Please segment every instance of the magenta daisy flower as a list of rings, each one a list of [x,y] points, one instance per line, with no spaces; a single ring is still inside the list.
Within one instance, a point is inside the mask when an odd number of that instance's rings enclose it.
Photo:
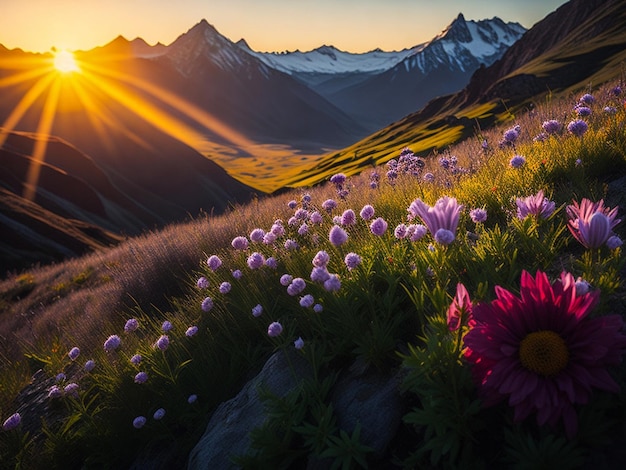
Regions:
[[[562,420],[568,437],[572,438],[576,434],[578,425],[575,405],[588,403],[593,388],[618,393],[619,387],[607,371],[607,366],[619,364],[626,345],[626,337],[623,332],[624,323],[620,315],[611,315],[592,318],[588,315],[598,301],[599,291],[595,290],[577,296],[575,280],[571,274],[563,273],[560,279],[551,285],[546,274],[538,271],[535,278],[525,270],[521,275],[520,297],[500,287],[496,287],[496,299],[489,303],[475,305],[472,309],[473,326],[464,338],[466,359],[473,365],[473,373],[487,407],[505,398],[514,409],[514,421],[519,422],[534,413],[539,425],[555,425]]]

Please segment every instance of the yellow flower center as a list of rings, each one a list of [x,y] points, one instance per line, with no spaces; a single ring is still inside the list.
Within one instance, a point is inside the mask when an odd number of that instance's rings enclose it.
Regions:
[[[547,377],[553,376],[557,374],[566,367],[569,358],[569,354],[567,346],[564,340],[556,333],[552,331],[545,330],[534,332],[529,334],[521,341],[519,349],[519,357],[522,364],[525,368],[539,375]]]

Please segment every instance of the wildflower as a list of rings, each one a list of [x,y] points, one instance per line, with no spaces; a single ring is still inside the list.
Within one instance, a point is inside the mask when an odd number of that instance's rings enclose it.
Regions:
[[[325,280],[323,285],[325,290],[329,292],[335,292],[339,290],[341,286],[341,282],[338,275],[336,274],[330,274],[328,279],[326,281]]]
[[[299,303],[301,307],[307,308],[311,307],[314,303],[315,302],[314,297],[310,294],[304,295],[306,296],[301,297]]]
[[[248,240],[246,237],[242,236],[237,236],[232,240],[231,244],[234,249],[239,250],[246,250],[248,247]]]
[[[370,220],[374,215],[375,211],[373,207],[374,206],[368,205],[363,206],[363,207],[360,212],[360,217],[364,220]]]
[[[255,228],[249,235],[252,242],[258,243],[262,242],[265,234],[264,230],[259,228]]]
[[[170,341],[169,342],[169,337],[166,335],[161,335],[155,344],[155,347],[162,351],[164,351],[168,348]]]
[[[567,206],[566,211],[569,217],[568,223],[568,227],[573,236],[586,248],[597,248],[604,244],[612,234],[612,230],[621,220],[616,218],[618,207],[611,209],[604,206],[604,200],[594,203],[588,199],[584,198],[579,205],[575,200],[572,205]]]
[[[71,396],[78,397],[78,392],[79,386],[76,382],[71,382],[64,387],[63,391],[66,395]]]
[[[545,142],[548,138],[548,134],[544,132],[542,132],[533,138],[533,141],[536,142]]]
[[[229,293],[232,287],[230,283],[226,281],[225,281],[220,284],[219,291],[220,293],[225,294]]]
[[[20,425],[21,421],[21,416],[19,413],[15,413],[12,415],[4,421],[3,426],[2,425],[3,430],[8,431],[12,430],[16,428]]]
[[[80,349],[77,347],[73,347],[69,352],[68,354],[69,358],[73,361],[77,359],[80,354]]]
[[[147,420],[144,416],[139,416],[133,419],[133,427],[137,428],[135,429],[139,429],[141,428],[146,424]]]
[[[510,167],[517,169],[521,168],[525,163],[526,161],[525,157],[524,157],[520,155],[514,155],[509,162]]]
[[[291,282],[293,278],[294,277],[288,274],[283,274],[280,279],[280,281],[281,285],[285,286],[285,287],[289,285]]]
[[[256,306],[252,308],[252,314],[254,317],[258,317],[262,314],[263,310],[263,307],[259,304],[256,305]]]
[[[334,225],[329,232],[329,239],[331,243],[335,246],[339,246],[345,243],[348,239],[348,235],[346,231],[338,225]]]
[[[334,175],[330,178],[330,182],[338,186],[342,185],[346,182],[346,177],[344,173],[339,173]]]
[[[171,322],[167,320],[162,323],[162,328],[161,326],[162,331],[167,332],[173,329],[173,326]]]
[[[55,376],[55,380],[57,383],[60,382],[65,381],[67,378],[66,374],[62,372],[60,373],[59,373]]]
[[[247,260],[247,264],[250,269],[257,269],[261,268],[264,264],[265,260],[264,256],[261,253],[255,252],[249,256]]]
[[[197,287],[200,289],[205,289],[209,287],[209,282],[207,278],[203,276],[197,280]]]
[[[322,204],[322,208],[328,212],[330,213],[332,210],[336,208],[337,204],[333,199],[326,199]]]
[[[52,386],[51,386],[48,392],[48,398],[55,399],[62,397],[63,393],[61,389],[58,385],[54,385]]]
[[[209,312],[212,309],[214,305],[213,301],[211,297],[207,297],[202,301],[201,305],[201,309],[205,312]]]
[[[302,236],[306,235],[307,232],[308,234],[308,225],[305,223],[303,223],[298,229],[298,235]]]
[[[576,159],[575,164],[576,168],[577,167],[582,165],[582,160],[580,159]]]
[[[145,372],[141,371],[136,374],[134,378],[134,382],[138,384],[142,384],[146,382],[148,378],[148,374]]]
[[[197,396],[196,394],[189,395],[187,402],[190,404],[192,404],[196,402],[198,397]]]
[[[595,98],[590,94],[586,93],[579,99],[579,103],[581,104],[590,105],[594,103],[595,102]]]
[[[131,357],[130,362],[135,365],[139,365],[140,364],[142,360],[142,356],[140,354],[136,354]]]
[[[374,235],[378,236],[382,236],[386,231],[388,227],[388,226],[387,222],[383,219],[384,218],[378,217],[370,224],[370,230]]]
[[[356,222],[356,216],[353,210],[352,209],[348,209],[343,212],[343,213],[341,217],[341,225],[346,226],[354,225]]]
[[[358,254],[351,252],[345,256],[344,261],[345,264],[348,269],[351,270],[357,267],[361,262],[361,258]]]
[[[321,267],[316,266],[312,269],[311,273],[310,278],[313,282],[322,283],[326,281],[330,275],[326,267],[325,266]]]
[[[294,278],[287,288],[287,291],[289,295],[294,296],[300,294],[306,287],[306,283],[304,279],[297,277],[299,278]]]
[[[504,132],[503,137],[504,142],[510,144],[516,141],[520,134],[520,127],[518,126],[514,126],[514,127],[509,129]]]
[[[212,255],[207,259],[207,264],[212,271],[216,271],[222,264],[222,262],[220,258],[216,255]]]
[[[615,107],[611,106],[607,106],[603,108],[603,110],[606,114],[613,115],[617,113],[617,109]]]
[[[548,120],[543,122],[542,127],[545,132],[549,135],[553,135],[559,133],[561,130],[562,126],[560,122],[556,120],[552,119],[553,120]]]
[[[165,409],[161,408],[160,408],[156,410],[153,415],[153,419],[157,420],[161,420],[165,415],[166,413]]]
[[[580,138],[588,129],[587,123],[583,120],[578,119],[570,122],[567,126],[567,130],[572,134]]]
[[[237,269],[235,270],[233,270],[231,274],[232,274],[233,278],[237,280],[241,279],[242,275],[243,275],[241,270]]]
[[[315,313],[321,313],[323,311],[323,307],[322,305],[318,303],[313,306],[313,309]]]
[[[298,244],[295,240],[291,239],[287,239],[284,243],[284,248],[288,250],[295,250],[299,248]]]
[[[198,330],[198,327],[194,325],[189,327],[188,328],[185,333],[186,336],[188,337],[192,337],[197,334]]]
[[[460,328],[464,320],[467,320],[472,310],[472,304],[466,288],[462,283],[457,283],[456,294],[447,312],[447,323],[450,331],[455,331]]]
[[[607,247],[611,250],[617,249],[623,245],[623,242],[618,236],[614,235],[608,238],[606,242]]]
[[[276,237],[280,237],[284,235],[285,231],[284,227],[283,227],[282,223],[275,222],[272,226],[270,233],[274,234]]]
[[[477,208],[470,210],[470,216],[471,220],[475,223],[482,223],[486,221],[487,219],[487,211],[483,208]]]
[[[455,240],[455,234],[449,230],[442,228],[438,229],[434,236],[436,242],[442,245],[448,245]]]
[[[321,224],[323,221],[322,215],[317,211],[315,211],[310,214],[309,219],[312,224]]]
[[[544,195],[543,190],[539,190],[535,195],[532,195],[525,198],[516,198],[517,214],[518,219],[522,220],[530,215],[546,219],[555,211],[555,204],[553,201],[549,201]]]
[[[424,181],[431,183],[434,182],[435,178],[434,174],[430,172],[426,172],[423,177]]]
[[[117,349],[121,344],[121,339],[116,335],[112,335],[108,337],[108,338],[104,343],[104,350],[107,352]]]
[[[568,437],[573,438],[577,431],[577,418],[575,406],[589,402],[592,387],[611,392],[619,392],[619,387],[607,372],[606,367],[620,362],[626,345],[626,336],[622,333],[623,321],[620,315],[609,315],[593,318],[588,315],[598,301],[599,290],[576,296],[573,275],[563,272],[560,279],[550,284],[546,274],[538,271],[534,277],[524,270],[521,278],[520,297],[500,287],[495,288],[497,299],[489,303],[475,305],[472,310],[474,325],[464,337],[466,359],[473,365],[473,374],[486,405],[494,405],[507,396],[510,405],[514,407],[514,421],[518,423],[534,412],[539,425],[547,424],[554,426],[562,419]]]
[[[84,366],[84,370],[87,372],[91,372],[95,367],[95,365],[96,365],[94,360],[87,360]]]
[[[302,195],[301,200],[304,205],[306,205],[310,203],[311,202],[311,198],[310,194],[306,194],[306,193]]]
[[[314,257],[312,261],[312,264],[317,267],[326,267],[330,259],[330,258],[329,254],[325,251],[320,249]]]
[[[288,207],[293,210],[294,209],[297,207],[297,201],[293,200],[292,200],[287,203]]]
[[[271,256],[273,257],[268,257],[265,261],[265,265],[270,268],[272,269],[276,269],[278,267],[278,263],[275,257]]]
[[[272,337],[276,337],[280,335],[282,333],[283,329],[282,325],[278,322],[272,322],[269,326],[267,332],[268,336]]]
[[[458,204],[455,198],[444,196],[437,201],[434,206],[430,207],[419,198],[413,201],[408,209],[409,213],[414,216],[419,216],[427,227],[433,237],[437,234],[440,229],[444,229],[452,234],[452,240],[454,240],[459,220],[460,213],[465,206]],[[440,233],[439,239],[444,242],[450,239],[450,235]]]
[[[585,295],[586,294],[590,291],[591,285],[590,283],[580,277],[578,277],[575,282],[575,291],[577,296]]]
[[[612,94],[615,96],[619,96],[622,92],[622,87],[618,85],[619,86],[615,86],[611,91],[611,95]]]
[[[409,238],[413,243],[421,239],[426,233],[428,229],[424,225],[418,224],[410,224],[407,229]]]
[[[138,326],[139,326],[138,321],[134,318],[130,318],[132,319],[127,320],[124,327],[124,331],[127,332],[132,332],[136,330],[137,330]]]
[[[395,238],[400,239],[404,239],[407,235],[407,226],[403,223],[398,224],[394,230],[394,234]]]
[[[294,345],[295,349],[299,350],[303,348],[304,346],[304,340],[300,337],[294,341]]]
[[[332,220],[335,225],[341,225],[341,216],[339,215],[335,215]]]

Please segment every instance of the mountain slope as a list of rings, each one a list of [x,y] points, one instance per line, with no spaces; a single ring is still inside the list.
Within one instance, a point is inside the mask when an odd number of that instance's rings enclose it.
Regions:
[[[419,111],[411,114],[341,151],[328,153],[299,178],[294,178],[287,184],[294,186],[314,184],[327,178],[335,172],[358,173],[372,164],[381,164],[394,157],[406,146],[417,153],[429,152],[434,149],[441,149],[463,138],[474,134],[477,127],[482,129],[510,118],[516,110],[532,105],[534,99],[543,99],[548,93],[555,97],[584,89],[590,83],[597,84],[619,77],[626,57],[626,3],[618,0],[571,0],[535,25],[493,64],[476,71],[465,88],[459,92],[434,99]]]

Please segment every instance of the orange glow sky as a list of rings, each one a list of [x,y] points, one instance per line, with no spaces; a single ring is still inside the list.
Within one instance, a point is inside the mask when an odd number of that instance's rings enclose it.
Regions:
[[[506,21],[516,21],[528,28],[566,2],[561,0],[279,0],[0,0],[0,45],[36,52],[48,52],[53,46],[60,49],[85,50],[108,43],[120,34],[130,40],[140,36],[151,44],[158,43],[169,44],[204,18],[232,42],[244,38],[252,49],[259,51],[311,50],[324,44],[333,45],[348,52],[364,52],[379,47],[384,50],[400,50],[432,39],[461,12],[469,19],[478,20],[497,16]]]

